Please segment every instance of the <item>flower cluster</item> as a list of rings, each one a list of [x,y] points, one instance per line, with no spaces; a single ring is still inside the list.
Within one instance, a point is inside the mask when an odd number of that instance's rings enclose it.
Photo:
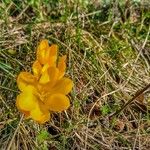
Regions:
[[[16,105],[19,110],[28,118],[31,118],[36,121],[40,123],[44,123],[50,119],[50,113],[55,112],[60,112],[67,109],[70,105],[70,103],[69,99],[66,95],[70,92],[73,86],[73,83],[71,79],[64,77],[65,72],[66,68],[66,56],[63,56],[57,59],[58,48],[57,45],[51,45],[50,47],[47,40],[42,40],[39,45],[37,49],[36,60],[33,64],[32,66],[32,70],[33,74],[32,74],[28,72],[22,72],[18,75],[17,82],[18,88],[20,89],[21,93],[17,96]]]

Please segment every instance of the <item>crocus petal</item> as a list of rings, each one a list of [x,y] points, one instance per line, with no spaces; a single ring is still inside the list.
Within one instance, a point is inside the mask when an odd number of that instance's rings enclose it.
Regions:
[[[49,82],[52,84],[55,82],[56,82],[56,81],[58,78],[58,74],[59,72],[57,68],[55,67],[50,67],[44,72],[43,72],[41,77],[39,81],[40,84],[45,84]]]
[[[27,86],[25,90],[20,94],[17,96],[17,105],[18,109],[25,111],[30,111],[34,109],[37,105],[38,103],[38,98],[34,95],[34,91],[35,89],[31,86]]]
[[[26,87],[28,85],[34,85],[36,83],[36,79],[35,76],[34,76],[31,74],[27,72],[22,72],[18,75],[17,79],[17,83],[18,87],[22,92]]]
[[[37,60],[42,64],[48,63],[47,62],[49,58],[50,52],[48,41],[48,40],[42,40],[40,43],[40,44],[37,49]]]
[[[40,50],[45,49],[49,47],[48,40],[45,39],[41,40],[41,41],[39,45],[39,49],[42,49]]]
[[[44,72],[43,72],[41,77],[39,81],[40,84],[45,84],[50,81],[50,78],[47,70]]]
[[[57,54],[58,50],[58,46],[54,44],[49,47],[50,51],[49,49],[50,53],[48,63],[50,67],[55,66],[56,66]]]
[[[64,76],[66,68],[66,55],[62,56],[59,60],[58,64],[59,74],[59,78],[62,78]]]
[[[54,95],[50,95],[44,102],[46,106],[47,106],[50,111],[59,112],[66,110],[70,105],[70,102],[68,97],[62,94],[52,94]]]
[[[30,117],[36,121],[42,124],[46,122],[50,119],[50,114],[48,110],[44,109],[45,108],[41,105],[43,104],[39,104],[35,109],[30,112]]]
[[[51,81],[56,81],[58,79],[58,75],[59,71],[58,68],[54,67],[50,67],[48,70],[49,76]]]
[[[30,115],[30,111],[26,111],[21,109],[19,105],[19,99],[16,100],[16,105],[19,111],[23,113],[25,116],[25,118],[28,118]]]
[[[61,79],[56,82],[55,86],[51,89],[51,93],[60,93],[66,95],[72,90],[73,85],[73,81],[70,79],[65,77]]]
[[[36,60],[33,64],[32,67],[33,74],[37,77],[39,77],[41,73],[42,69],[42,67],[40,63],[38,63],[40,62]]]
[[[57,58],[58,46],[56,44],[52,44],[50,47],[50,57],[54,57],[53,56]]]
[[[47,63],[45,64],[44,64],[42,68],[41,73],[43,73],[48,70],[49,66],[49,64]]]

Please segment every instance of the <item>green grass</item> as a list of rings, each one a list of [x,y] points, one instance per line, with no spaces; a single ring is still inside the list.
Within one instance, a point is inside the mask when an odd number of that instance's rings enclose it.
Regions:
[[[0,2],[0,40],[0,149],[23,150],[37,149],[44,150],[53,149],[64,150],[85,149],[89,150],[120,149],[149,149],[150,137],[149,122],[150,103],[149,99],[150,95],[148,89],[143,93],[144,99],[137,99],[118,115],[112,118],[107,117],[121,108],[123,104],[132,98],[136,92],[145,87],[150,82],[150,28],[149,24],[150,20],[150,6],[148,1],[139,2],[133,1],[127,2],[123,1],[115,2],[103,0],[95,1],[80,0],[73,1],[35,0],[15,1],[17,0],[4,0]],[[44,125],[40,125],[31,120],[24,120],[15,105],[16,97],[19,92],[16,83],[16,78],[20,71],[24,70],[31,71],[31,65],[35,59],[35,53],[36,47],[39,41],[44,38],[48,39],[50,44],[54,43],[58,45],[60,50],[60,54],[67,54],[67,74],[74,82],[74,88],[69,96],[71,100],[71,106],[66,112],[53,114],[51,120]],[[136,102],[141,100],[140,107]]]

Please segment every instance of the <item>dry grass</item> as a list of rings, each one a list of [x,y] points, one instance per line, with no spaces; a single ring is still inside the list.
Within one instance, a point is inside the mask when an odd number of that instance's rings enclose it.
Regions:
[[[0,29],[0,115],[0,149],[17,150],[33,150],[37,149],[44,150],[52,149],[57,150],[69,149],[76,150],[84,149],[91,150],[115,150],[138,149],[143,150],[150,149],[150,114],[149,88],[145,91],[122,111],[118,115],[111,118],[109,116],[118,110],[140,90],[150,83],[150,35],[150,28],[149,24],[150,20],[150,7],[147,0],[140,3],[128,2],[123,1],[105,4],[104,2],[95,0],[91,1],[57,1],[49,2],[45,0],[43,2],[39,0],[36,1],[32,0],[20,2],[13,0],[0,1]],[[68,55],[68,67],[67,76],[70,76],[74,82],[75,86],[70,96],[71,102],[71,107],[67,111],[60,114],[53,114],[52,120],[44,125],[40,125],[30,120],[24,120],[16,108],[15,101],[18,90],[16,84],[16,77],[21,70],[26,70],[30,71],[32,62],[35,58],[35,51],[37,43],[43,38],[49,39],[50,44],[55,43],[59,45],[60,53]]]

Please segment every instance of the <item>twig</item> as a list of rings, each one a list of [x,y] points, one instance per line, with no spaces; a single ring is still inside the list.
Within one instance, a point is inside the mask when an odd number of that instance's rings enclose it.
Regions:
[[[122,106],[119,110],[114,113],[109,115],[109,118],[111,118],[118,115],[130,104],[138,97],[145,91],[149,88],[150,88],[150,84],[149,84],[141,90],[137,92],[136,92],[135,96]]]

